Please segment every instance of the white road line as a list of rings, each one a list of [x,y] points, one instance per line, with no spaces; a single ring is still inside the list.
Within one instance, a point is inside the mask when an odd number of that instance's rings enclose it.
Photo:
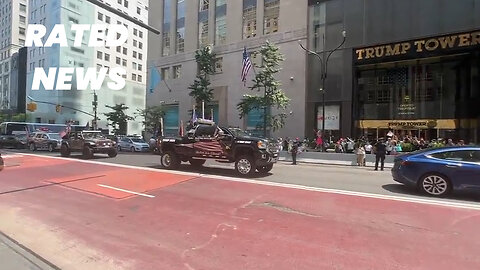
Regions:
[[[212,179],[253,184],[267,186],[279,187],[325,193],[370,198],[404,202],[421,204],[439,206],[473,210],[480,210],[480,203],[470,203],[454,202],[435,199],[420,198],[405,196],[385,195],[372,193],[351,191],[316,187],[306,186],[294,184],[289,184],[256,180],[223,176],[186,172],[160,169],[148,168],[126,165],[100,162],[96,161],[82,160],[68,158],[45,156],[33,154],[23,154],[21,155],[57,159],[65,160],[65,159],[77,162],[114,167],[133,169],[137,169],[147,171],[169,173],[179,175],[198,177],[206,177]]]
[[[2,158],[6,159],[13,158],[24,157],[23,155],[19,154],[2,154]]]
[[[136,192],[123,189],[110,186],[101,184],[97,184],[98,186],[115,190],[120,191],[127,193],[133,194],[150,198],[154,198],[155,196],[147,194],[141,193]]]

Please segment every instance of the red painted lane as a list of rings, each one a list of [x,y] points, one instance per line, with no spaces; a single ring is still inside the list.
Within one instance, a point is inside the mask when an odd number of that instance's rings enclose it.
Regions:
[[[478,211],[307,191],[200,178],[188,181],[172,182],[167,186],[153,183],[167,181],[180,176],[160,172],[153,182],[146,173],[151,171],[133,170],[135,177],[133,184],[117,175],[125,175],[124,168],[73,162],[59,166],[52,166],[45,170],[41,166],[33,169],[44,180],[56,174],[57,179],[68,179],[73,176],[59,177],[69,165],[79,176],[84,170],[92,174],[101,173],[112,176],[109,183],[140,190],[146,190],[156,198],[132,197],[127,200],[116,200],[64,187],[55,186],[0,196],[0,207],[21,207],[21,214],[38,220],[52,228],[58,228],[71,238],[86,244],[119,261],[134,262],[134,269],[479,269],[480,235],[477,228],[480,223],[480,216]],[[17,176],[15,182],[29,181],[29,174],[17,169],[5,171]],[[58,253],[44,256],[61,266],[66,264]],[[10,181],[0,177],[0,188]],[[30,243],[33,247],[38,245],[33,238]],[[92,179],[85,182],[94,185],[96,181]]]

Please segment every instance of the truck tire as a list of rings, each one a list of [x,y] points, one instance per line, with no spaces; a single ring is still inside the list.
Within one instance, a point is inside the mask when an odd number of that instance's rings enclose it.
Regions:
[[[114,148],[112,149],[108,152],[108,156],[111,158],[113,158],[117,156],[118,155],[118,151]]]
[[[93,158],[93,151],[90,147],[86,146],[85,145],[82,152],[83,154],[83,158],[85,159],[89,159]]]
[[[173,169],[177,168],[180,164],[180,160],[179,160],[177,155],[173,152],[169,151],[167,152],[165,152],[161,157],[161,164],[164,168],[169,169]]]
[[[261,173],[266,173],[270,172],[273,168],[273,164],[269,164],[267,165],[258,167],[257,170]]]
[[[63,144],[61,146],[60,153],[62,157],[69,157],[71,152],[67,145]]]
[[[200,167],[204,165],[206,161],[207,160],[197,159],[190,159],[189,162],[192,166],[196,167]]]
[[[256,167],[253,158],[249,156],[244,155],[237,158],[235,164],[235,169],[240,176],[251,176],[255,173]]]

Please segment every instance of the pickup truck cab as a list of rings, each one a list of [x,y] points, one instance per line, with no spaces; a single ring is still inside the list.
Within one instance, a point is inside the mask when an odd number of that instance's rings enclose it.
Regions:
[[[279,152],[279,146],[275,143],[271,143],[265,139],[253,137],[240,129],[219,127],[212,122],[205,121],[198,123],[182,137],[163,138],[160,145],[161,157],[161,162],[164,167],[168,169],[174,169],[178,167],[182,161],[187,162],[194,166],[201,166],[209,159],[224,163],[235,163],[235,169],[240,176],[252,176],[257,170],[262,173],[266,173],[272,170],[273,166],[277,161]]]

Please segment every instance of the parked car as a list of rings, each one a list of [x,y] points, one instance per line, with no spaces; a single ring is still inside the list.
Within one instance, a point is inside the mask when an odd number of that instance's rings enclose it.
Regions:
[[[16,134],[14,135],[0,135],[0,148],[13,148],[22,149],[26,148],[27,144],[27,135],[25,134]]]
[[[463,147],[448,147],[422,150],[399,156],[394,159],[394,166],[392,169],[392,175],[394,180],[403,184],[414,187],[431,196],[444,196],[455,190],[475,190],[480,191],[480,147],[468,146]]]
[[[86,159],[93,158],[94,154],[97,153],[108,154],[108,156],[113,158],[117,156],[117,152],[116,143],[104,137],[104,135],[99,131],[75,131],[69,133],[62,141],[60,152],[62,157],[69,157],[72,152],[81,152]]]
[[[125,137],[121,139],[120,139],[118,143],[118,151],[127,150],[127,151],[136,152],[147,152],[151,149],[150,148],[149,144],[142,139],[141,138],[133,137]]]
[[[29,148],[31,151],[44,150],[48,150],[49,152],[53,152],[60,149],[62,139],[59,133],[52,133],[39,132],[35,133],[29,138],[28,143]]]

